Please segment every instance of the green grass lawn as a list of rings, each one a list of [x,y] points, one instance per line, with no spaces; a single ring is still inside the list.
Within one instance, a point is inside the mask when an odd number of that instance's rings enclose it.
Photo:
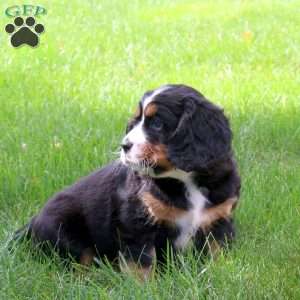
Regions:
[[[38,48],[23,47],[16,49],[11,47],[3,26],[12,21],[3,14],[10,1],[1,1],[0,36],[0,229],[0,299],[300,299],[300,33],[300,1],[169,1],[149,0],[34,1],[48,8],[48,14],[38,19],[46,28]],[[12,232],[23,224],[42,207],[48,197],[80,177],[116,158],[115,152],[123,135],[126,122],[143,92],[165,83],[185,83],[198,89],[210,99],[223,106],[231,121],[234,133],[234,145],[242,179],[242,192],[240,204],[236,212],[237,239],[232,250],[215,261],[208,260],[204,266],[197,262],[198,258],[188,254],[182,255],[179,265],[169,264],[165,273],[142,285],[108,267],[94,268],[84,273],[65,270],[56,258],[32,258],[29,249],[23,245],[13,253],[8,253],[7,244]]]

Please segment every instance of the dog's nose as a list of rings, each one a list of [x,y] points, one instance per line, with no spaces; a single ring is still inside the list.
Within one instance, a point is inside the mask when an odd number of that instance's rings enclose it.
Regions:
[[[124,141],[121,145],[122,148],[125,153],[129,151],[132,147],[133,145],[132,143],[128,141]]]

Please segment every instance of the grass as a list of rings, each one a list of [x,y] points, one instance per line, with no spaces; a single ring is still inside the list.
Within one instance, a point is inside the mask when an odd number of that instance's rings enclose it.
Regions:
[[[300,299],[300,293],[300,56],[299,13],[300,1],[137,1],[91,1],[45,1],[39,2],[32,0],[33,4],[41,4],[48,9],[48,15],[38,19],[47,28],[37,49],[26,47],[14,49],[10,46],[4,29],[0,34],[0,167],[0,299]],[[236,214],[238,237],[231,252],[200,266],[196,258],[188,253],[182,256],[178,267],[170,262],[166,273],[141,285],[107,267],[92,269],[83,274],[65,270],[56,258],[32,257],[25,244],[10,255],[7,250],[7,243],[13,231],[38,212],[49,196],[82,176],[114,159],[114,153],[124,132],[126,122],[143,92],[164,83],[185,83],[197,88],[210,99],[223,106],[231,121],[235,137],[234,145],[243,183],[241,202]],[[11,20],[3,14],[0,23],[1,29]],[[0,11],[4,12],[8,4],[0,2]]]

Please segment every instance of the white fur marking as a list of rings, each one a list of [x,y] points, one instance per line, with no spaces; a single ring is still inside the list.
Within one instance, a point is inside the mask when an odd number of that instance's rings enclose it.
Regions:
[[[202,194],[199,188],[189,179],[189,180],[184,183],[187,189],[187,194],[186,196],[192,207],[185,215],[177,220],[176,221],[177,227],[178,225],[180,229],[180,233],[175,242],[175,247],[179,249],[184,249],[187,245],[191,238],[195,235],[201,224],[204,219],[203,211],[205,207],[206,202],[208,201],[206,197]]]
[[[169,88],[168,86],[163,86],[161,87],[156,90],[149,96],[144,100],[143,105],[143,110],[144,112],[149,103],[151,103],[157,95],[158,95]],[[143,117],[144,119],[144,114]]]
[[[179,169],[175,169],[154,177],[169,177],[177,179],[184,182],[187,192],[186,198],[187,198],[192,207],[190,209],[186,214],[174,222],[179,227],[180,231],[179,235],[176,239],[174,243],[177,249],[183,249],[187,246],[189,242],[194,236],[201,225],[206,219],[205,215],[203,212],[206,204],[209,200],[204,196],[199,188],[192,181],[191,177],[192,173],[188,173],[184,171]]]
[[[134,144],[140,144],[146,142],[146,139],[145,134],[142,127],[143,125],[143,120],[142,120],[126,135],[125,139]]]

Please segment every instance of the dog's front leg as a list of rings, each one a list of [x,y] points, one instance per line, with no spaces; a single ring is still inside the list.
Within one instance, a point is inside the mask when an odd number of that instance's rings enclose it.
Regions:
[[[231,216],[233,210],[238,200],[237,197],[231,197],[222,203],[205,209],[202,222],[200,227],[195,237],[195,244],[196,248],[205,254],[210,253],[212,257],[217,257],[223,247],[227,245],[233,240],[235,233],[234,227],[233,220]]]
[[[151,276],[155,259],[155,250],[154,245],[150,244],[143,245],[139,244],[132,244],[130,245],[126,245],[123,249],[119,254],[119,264],[121,271],[137,278],[138,280],[143,281],[147,280]]]

